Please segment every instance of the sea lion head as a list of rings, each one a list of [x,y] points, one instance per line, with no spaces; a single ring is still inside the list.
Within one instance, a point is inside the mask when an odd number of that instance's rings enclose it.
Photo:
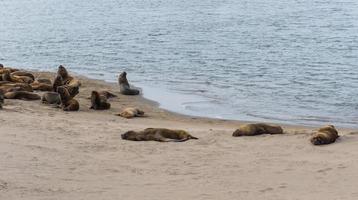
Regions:
[[[136,138],[137,132],[133,131],[129,131],[121,135],[121,138],[127,140],[132,140]]]
[[[118,80],[119,84],[128,84],[127,78],[126,77],[127,73],[125,72],[123,72],[119,75]]]
[[[68,75],[68,73],[66,69],[63,65],[60,65],[58,68],[57,74],[61,76],[62,78],[66,78]]]
[[[239,129],[238,129],[231,135],[235,137],[236,137],[244,135],[243,131]]]

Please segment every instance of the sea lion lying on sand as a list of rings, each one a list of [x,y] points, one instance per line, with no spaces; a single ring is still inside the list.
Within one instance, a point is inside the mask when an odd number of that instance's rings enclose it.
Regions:
[[[120,116],[128,119],[131,118],[136,117],[140,117],[144,116],[144,111],[140,110],[136,108],[132,108],[130,107],[131,108],[126,108],[120,113],[115,115]]]
[[[0,90],[3,90],[5,94],[6,91],[25,91],[32,92],[33,90],[31,86],[29,84],[25,83],[18,83],[6,82],[0,81],[3,83],[0,83]]]
[[[173,130],[161,128],[148,128],[144,130],[139,132],[131,131],[129,131],[121,135],[121,138],[125,140],[140,141],[150,141],[169,142],[181,142],[186,141],[190,139],[199,139],[190,135],[190,134],[183,130]]]
[[[39,79],[35,80],[33,83],[29,84],[32,86],[33,90],[48,91],[53,91],[53,86],[50,80],[48,79]]]
[[[57,92],[60,94],[61,102],[62,109],[65,111],[78,111],[79,109],[79,104],[77,100],[73,99],[73,97],[71,97],[70,93],[69,93],[67,88],[63,86],[61,86],[57,88]]]
[[[233,134],[234,137],[243,136],[253,136],[263,134],[283,134],[283,131],[281,127],[279,126],[275,126],[262,123],[258,123],[254,124],[251,124],[241,125]]]
[[[61,99],[59,93],[55,92],[45,92],[42,96],[41,101],[42,99],[42,103],[47,104],[61,104]]]
[[[333,125],[329,125],[319,129],[311,138],[310,140],[313,145],[321,145],[334,143],[339,136],[337,131],[335,127]]]
[[[34,82],[35,78],[34,75],[31,73],[23,71],[14,71],[16,72],[12,72],[11,75],[14,76],[25,76],[31,78]]]
[[[107,102],[107,96],[104,94],[102,93],[101,95],[100,93],[96,91],[92,91],[91,96],[91,105],[90,109],[98,110],[102,110],[109,109],[111,105],[111,104]]]
[[[69,74],[64,66],[60,65],[58,68],[57,75],[54,81],[53,86],[53,90],[57,92],[57,88],[61,86],[65,86],[67,89],[71,97],[75,97],[79,92],[79,88],[81,85],[80,81],[77,79],[76,79],[69,75]]]
[[[139,90],[135,89],[131,89],[127,79],[126,77],[127,73],[125,72],[124,72],[120,74],[118,80],[120,88],[120,93],[124,95],[138,95],[140,93]]]
[[[13,91],[11,92],[6,92],[4,95],[5,98],[8,99],[13,99],[30,100],[38,100],[42,98],[39,95],[32,92],[22,91]]]
[[[30,74],[30,73],[18,71],[12,72],[12,73],[8,70],[2,74],[2,81],[8,81],[16,83],[27,83],[29,84],[33,82],[35,80],[32,77],[34,76],[31,74],[33,76],[26,76]],[[14,75],[16,73],[24,75],[22,76],[18,75]]]

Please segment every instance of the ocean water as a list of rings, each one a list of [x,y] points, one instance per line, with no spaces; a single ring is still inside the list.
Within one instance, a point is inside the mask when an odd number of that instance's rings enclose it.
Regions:
[[[358,128],[358,1],[354,0],[163,0],[75,0],[0,0],[0,63],[7,65],[30,69],[55,71],[59,64],[65,64],[71,71],[91,77],[114,82],[118,73],[125,70],[131,83],[143,88],[144,96],[159,102],[162,107],[185,114],[229,119],[276,122],[292,124],[314,125],[332,123],[341,126]]]

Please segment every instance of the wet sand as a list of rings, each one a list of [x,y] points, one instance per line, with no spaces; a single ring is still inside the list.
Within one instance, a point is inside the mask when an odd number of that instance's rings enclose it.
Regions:
[[[357,199],[358,167],[358,132],[338,127],[341,137],[336,143],[324,146],[314,146],[309,143],[310,134],[318,127],[283,126],[287,134],[235,138],[230,135],[242,122],[185,116],[160,109],[157,104],[138,96],[124,96],[119,94],[117,85],[81,77],[82,86],[78,98],[81,107],[79,112],[64,112],[59,109],[44,105],[37,101],[5,100],[4,109],[0,111],[0,199],[25,199],[29,200],[48,199],[84,199],[88,200],[109,199],[143,200],[170,199],[196,200],[201,199],[274,199]],[[187,130],[200,139],[179,143],[137,142],[121,140],[120,134],[130,130],[139,130],[150,127],[161,127]],[[119,96],[109,101],[112,108],[106,111],[94,111],[89,109],[90,102],[87,98],[92,90],[110,90]],[[125,119],[114,115],[127,106],[134,106],[146,111],[146,118]],[[53,73],[35,72],[37,77],[54,77]]]

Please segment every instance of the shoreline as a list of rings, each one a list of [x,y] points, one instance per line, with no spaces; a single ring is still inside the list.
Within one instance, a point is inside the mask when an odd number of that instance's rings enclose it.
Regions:
[[[341,137],[333,144],[322,146],[314,146],[309,142],[310,134],[318,127],[294,126],[282,125],[287,134],[279,135],[263,135],[252,137],[232,137],[232,133],[241,124],[246,122],[186,116],[159,108],[156,103],[139,96],[128,96],[120,95],[118,86],[101,80],[96,80],[74,75],[82,82],[79,93],[75,98],[80,102],[80,110],[76,112],[65,112],[60,109],[44,105],[38,101],[6,100],[0,115],[0,199],[26,200],[49,199],[84,199],[88,200],[107,199],[147,200],[176,198],[189,200],[228,199],[291,199],[298,196],[302,199],[356,199],[358,195],[354,186],[358,179],[355,172],[358,166],[358,161],[351,158],[357,157],[358,132],[337,127]],[[140,142],[122,140],[120,135],[129,130],[142,130],[149,127],[160,128],[183,129],[199,139],[180,143]],[[95,111],[89,109],[90,103],[89,97],[91,90],[108,90],[117,94],[118,98],[110,99],[111,110]],[[146,116],[130,119],[115,116],[121,109],[130,106],[138,107],[146,112]],[[44,72],[35,72],[36,77],[53,78],[54,73]]]

